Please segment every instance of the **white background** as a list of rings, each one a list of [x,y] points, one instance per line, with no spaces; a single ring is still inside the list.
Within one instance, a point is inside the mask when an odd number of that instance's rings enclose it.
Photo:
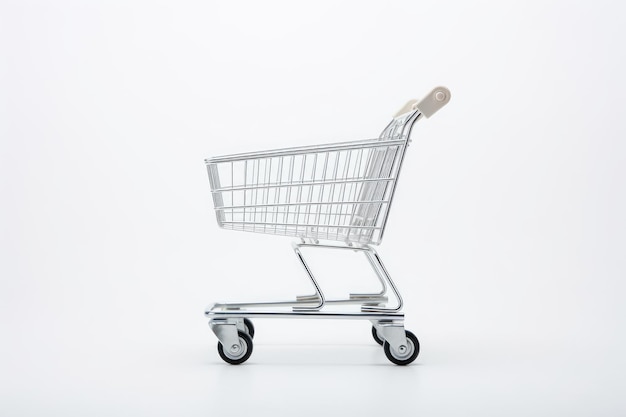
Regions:
[[[624,10],[610,2],[314,2],[309,5],[295,2],[1,1],[0,12],[0,415],[84,416],[137,415],[423,415],[618,415],[626,413],[624,316],[626,227],[624,103],[626,63]],[[257,320],[254,353],[246,364],[235,368],[220,361],[202,311],[212,301],[289,298],[311,292],[286,238],[222,231],[216,226],[203,158],[227,153],[375,137],[405,100],[418,98],[440,83],[452,89],[449,106],[415,128],[384,242],[378,250],[405,297],[407,325],[420,338],[423,353],[411,367],[392,366],[371,339],[368,322]],[[313,266],[330,273],[321,279],[331,295],[376,282],[364,275],[343,273],[341,259],[320,257]]]

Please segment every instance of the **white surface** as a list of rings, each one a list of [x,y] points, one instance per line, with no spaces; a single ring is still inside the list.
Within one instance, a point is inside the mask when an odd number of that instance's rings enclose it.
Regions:
[[[623,118],[625,87],[624,10],[610,3],[486,3],[412,2],[279,4],[227,2],[4,2],[0,11],[0,415],[204,415],[330,415],[402,413],[406,415],[618,415],[626,413],[624,396],[626,200],[624,192],[626,133]],[[202,312],[208,302],[290,297],[310,291],[286,239],[217,230],[202,158],[221,154],[377,136],[399,105],[442,83],[455,95],[445,109],[416,126],[385,237],[379,251],[406,298],[407,327],[419,336],[423,350],[414,367],[392,367],[372,342],[366,322],[258,321],[255,351],[246,366],[230,367],[221,362]],[[360,276],[322,281],[339,294]]]

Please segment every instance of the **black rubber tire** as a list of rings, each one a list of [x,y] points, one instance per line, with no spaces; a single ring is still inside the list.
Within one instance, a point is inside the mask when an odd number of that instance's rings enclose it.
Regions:
[[[384,342],[385,341],[378,336],[376,328],[373,325],[372,327],[372,336],[375,341],[380,345],[383,346]]]
[[[411,363],[416,359],[419,354],[420,348],[419,342],[416,336],[410,331],[406,330],[405,332],[409,345],[412,345],[412,351],[405,356],[397,357],[393,354],[389,343],[385,341],[383,346],[385,354],[389,360],[393,363],[397,365],[407,365]]]
[[[246,333],[242,331],[238,331],[238,334],[241,345],[244,347],[244,351],[242,355],[238,355],[235,357],[228,356],[224,351],[223,345],[219,341],[217,347],[220,357],[226,362],[233,365],[237,365],[242,363],[248,360],[253,350],[253,345],[252,338]]]
[[[246,328],[248,334],[253,340],[255,333],[255,329],[251,320],[244,318],[244,324]]]

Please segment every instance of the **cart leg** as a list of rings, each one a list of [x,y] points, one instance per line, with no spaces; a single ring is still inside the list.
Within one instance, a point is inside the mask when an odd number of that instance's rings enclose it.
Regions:
[[[301,243],[293,242],[292,246],[313,284],[316,289],[316,294],[297,296],[296,301],[301,303],[308,302],[317,302],[318,306],[306,307],[297,307],[308,310],[319,310],[327,300],[321,300],[319,287],[313,277],[310,269],[306,263],[302,254],[300,248],[305,247],[342,250],[359,251],[364,252],[365,255],[381,285],[380,292],[364,293],[350,293],[348,300],[335,300],[327,301],[339,304],[345,301],[359,303],[366,306],[384,308],[384,303],[388,301],[386,295],[387,287],[385,276],[379,272],[379,268],[376,264],[369,252],[374,251],[368,246],[360,247],[356,247],[329,245],[314,243]]]
[[[382,288],[378,293],[352,293],[349,295],[350,299],[355,299],[367,301],[373,299],[374,306],[377,300],[386,295],[387,290],[387,286],[384,279],[377,270],[376,266],[370,257],[367,253],[367,250],[365,250],[365,255],[372,268],[376,273],[378,279],[381,284]]]
[[[381,306],[366,305],[362,306],[362,311],[367,312],[397,312],[401,310],[403,306],[403,300],[396,286],[376,251],[372,248],[368,246],[366,250],[364,251],[372,267],[379,278],[382,282],[386,281],[391,288],[398,302],[397,306],[393,308],[379,307]]]
[[[304,306],[298,306],[292,308],[295,310],[319,310],[323,307],[325,303],[325,299],[320,287],[314,277],[313,274],[305,260],[299,247],[295,242],[292,246],[295,253],[303,266],[313,285],[315,289],[315,294],[310,296],[303,296],[297,301],[318,301],[318,305]]]

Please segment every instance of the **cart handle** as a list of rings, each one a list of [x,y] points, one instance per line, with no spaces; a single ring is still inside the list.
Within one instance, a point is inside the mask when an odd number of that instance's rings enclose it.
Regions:
[[[431,116],[448,103],[451,97],[450,91],[446,87],[440,86],[435,88],[420,101],[416,100],[411,100],[404,105],[394,116],[395,119],[408,112],[417,110],[427,118]]]

